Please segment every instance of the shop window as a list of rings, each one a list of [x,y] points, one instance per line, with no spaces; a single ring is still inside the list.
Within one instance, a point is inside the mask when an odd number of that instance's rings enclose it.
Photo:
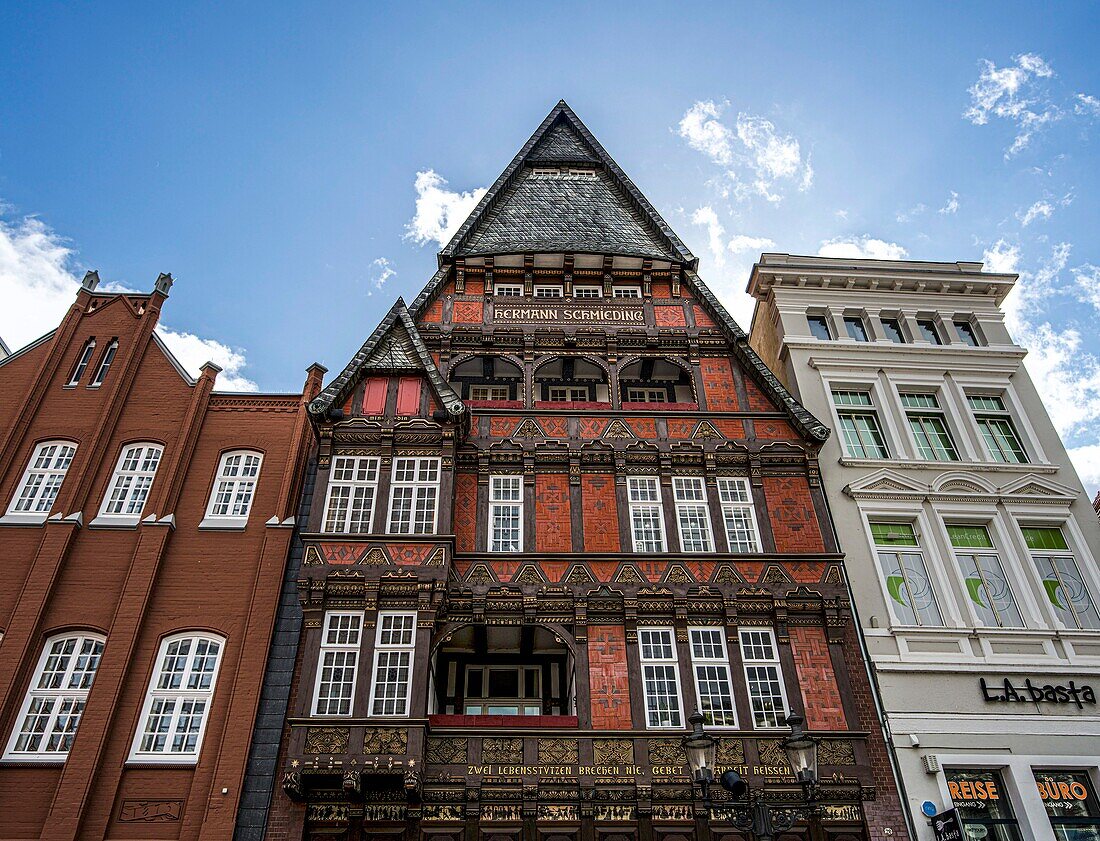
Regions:
[[[889,604],[898,622],[903,625],[942,626],[943,622],[936,600],[933,587],[927,572],[918,538],[912,525],[908,523],[890,522],[874,522],[869,525],[880,566],[886,585]]]
[[[371,716],[404,716],[408,714],[409,698],[411,687],[412,658],[415,652],[415,635],[416,613],[386,613],[379,614],[375,656],[374,679],[372,687]]]
[[[388,530],[390,534],[435,534],[440,472],[440,458],[424,458],[395,458],[391,483],[391,498]]]
[[[755,728],[778,728],[784,726],[788,707],[777,647],[772,629],[742,629],[739,635],[747,689]]]
[[[335,456],[332,460],[332,465],[327,493],[324,520],[322,530],[328,533],[353,533],[370,532],[372,528],[374,505],[377,491],[379,459],[374,457]]]
[[[730,552],[760,552],[760,541],[749,481],[743,478],[733,478],[721,477],[717,479],[718,492]]]
[[[9,759],[32,759],[40,761],[64,761],[72,745],[104,648],[104,638],[97,635],[74,635],[53,638],[47,641],[33,675],[5,755]]]
[[[312,714],[319,716],[350,716],[352,712],[363,621],[363,612],[330,612],[326,614],[319,656]]]
[[[677,656],[673,629],[669,628],[638,629],[645,704],[648,728],[679,728],[683,725]]]
[[[947,530],[972,608],[982,624],[992,627],[1023,627],[1023,621],[1015,600],[1012,588],[997,553],[987,528],[981,525],[948,525]]]
[[[985,771],[973,770],[945,769],[950,797],[961,821],[966,837],[983,841],[1021,841],[1020,828],[999,771],[993,770]]]
[[[1055,837],[1059,841],[1100,841],[1100,807],[1093,783],[1087,770],[1035,770],[1035,780]]]
[[[628,477],[628,501],[631,525],[633,548],[635,552],[665,552],[665,539],[659,482],[656,477]]]
[[[724,630],[720,628],[689,628],[689,637],[699,708],[705,717],[705,724],[718,727],[736,727],[736,717],[733,696],[733,691]]]
[[[1043,583],[1044,592],[1057,617],[1066,627],[1096,630],[1100,630],[1100,615],[1075,557],[1069,548],[1062,530],[1056,527],[1023,527],[1022,531],[1034,564]]]
[[[522,552],[523,504],[522,476],[490,476],[489,499],[489,550],[493,552]]]
[[[44,521],[51,511],[76,452],[76,445],[65,441],[46,441],[36,446],[20,483],[9,505],[7,515],[16,515],[22,519]]]
[[[944,416],[935,394],[927,393],[902,393],[900,397],[913,438],[920,458],[925,460],[948,461],[958,461],[959,457]]]
[[[694,477],[673,477],[673,492],[681,549],[685,552],[713,552],[713,543],[707,494],[703,479]]]
[[[995,395],[968,395],[967,400],[991,457],[996,461],[1006,463],[1027,463],[1028,459],[1015,429],[1010,415],[1005,406],[1002,397]]]
[[[845,453],[852,458],[885,458],[889,455],[879,423],[877,412],[870,392],[861,390],[832,390],[832,397],[843,436]]]

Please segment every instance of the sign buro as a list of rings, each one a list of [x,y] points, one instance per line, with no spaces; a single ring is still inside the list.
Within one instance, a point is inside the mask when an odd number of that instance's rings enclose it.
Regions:
[[[963,836],[962,825],[955,808],[951,808],[930,818],[936,841],[962,841]]]

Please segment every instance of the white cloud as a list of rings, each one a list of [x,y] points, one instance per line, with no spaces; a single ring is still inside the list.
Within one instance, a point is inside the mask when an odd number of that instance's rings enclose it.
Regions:
[[[849,212],[845,209],[841,209],[834,212],[837,219],[842,220],[847,220],[849,216]]]
[[[775,242],[769,238],[765,237],[756,237],[745,235],[736,235],[731,238],[727,244],[727,248],[731,253],[736,254],[761,251],[775,246]]]
[[[1100,316],[1100,266],[1086,263],[1071,270],[1077,287],[1078,297],[1083,301],[1090,303],[1097,311]]]
[[[1068,448],[1068,452],[1082,482],[1089,491],[1090,497],[1094,497],[1100,486],[1100,443],[1097,443]]]
[[[1028,226],[1032,222],[1038,219],[1049,219],[1053,213],[1054,209],[1053,205],[1049,202],[1045,200],[1037,201],[1025,211],[1017,211],[1016,217],[1024,227]]]
[[[971,102],[963,116],[976,125],[986,125],[992,116],[1014,123],[1016,135],[1011,145],[1005,153],[1005,159],[1010,158],[1027,147],[1035,133],[1062,116],[1060,109],[1051,102],[1045,86],[1040,80],[1049,79],[1054,75],[1052,68],[1037,54],[1022,54],[1014,57],[1014,64],[999,68],[990,60],[982,60],[979,78],[969,89]]]
[[[881,259],[888,260],[899,260],[904,259],[908,256],[908,252],[903,246],[866,235],[858,236],[839,237],[829,240],[823,241],[818,251],[819,256],[833,258]]]
[[[1097,97],[1081,93],[1077,93],[1074,98],[1074,112],[1079,115],[1096,116],[1100,116],[1100,101]]]
[[[1019,246],[1008,242],[1002,238],[984,251],[982,259],[984,265],[982,270],[994,273],[1010,273],[1016,271],[1019,262],[1020,254]]]
[[[434,241],[444,247],[488,190],[484,187],[464,192],[457,192],[446,189],[447,181],[432,169],[417,172],[414,185],[417,193],[414,218],[407,223],[405,237],[421,245]]]
[[[0,309],[0,334],[13,351],[55,328],[72,304],[79,285],[73,250],[68,242],[35,216],[10,219],[0,218],[0,299],[5,303]],[[224,390],[255,391],[258,386],[240,373],[247,363],[243,350],[234,350],[219,342],[172,329],[162,324],[156,329],[187,371],[197,376],[202,363],[213,361],[224,369],[217,382],[218,388]],[[118,282],[103,282],[99,289],[106,292],[135,291]]]
[[[896,215],[896,221],[900,224],[905,224],[914,217],[923,214],[927,208],[924,203],[919,203],[905,211],[898,211]]]
[[[726,101],[720,104],[710,100],[702,100],[694,103],[685,113],[678,126],[679,136],[686,140],[690,147],[704,154],[724,171],[716,185],[723,196],[732,195],[741,202],[755,195],[774,203],[781,201],[783,186],[793,186],[802,192],[812,187],[814,173],[809,154],[804,159],[799,141],[791,135],[781,133],[769,119],[744,112],[739,113],[732,127],[723,123],[720,118],[729,105]]]
[[[950,191],[950,197],[944,206],[939,209],[938,213],[942,215],[953,215],[957,213],[959,206],[958,193],[954,191]]]
[[[691,218],[692,223],[706,228],[708,236],[708,246],[714,260],[715,267],[720,268],[725,264],[725,252],[723,240],[725,230],[713,208],[709,206],[701,206],[694,211]]]
[[[369,272],[369,281],[372,287],[376,289],[381,290],[389,279],[396,275],[396,271],[388,259],[384,257],[379,257],[371,262]]]

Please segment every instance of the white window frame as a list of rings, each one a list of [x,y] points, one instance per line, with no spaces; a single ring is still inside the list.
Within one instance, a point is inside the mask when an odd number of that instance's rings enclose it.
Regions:
[[[192,765],[197,763],[202,748],[206,726],[210,720],[215,690],[226,643],[225,638],[212,634],[187,631],[164,638],[160,644],[139,718],[129,757],[129,762],[142,762]],[[194,750],[189,751],[174,751],[171,744],[182,719],[181,708],[187,702],[200,702],[204,704],[195,738]],[[142,746],[155,702],[162,701],[174,701],[173,711],[168,714],[169,724],[163,749],[145,750]],[[188,653],[182,656],[186,658],[181,678],[181,686],[173,688],[161,688],[157,685],[164,674],[165,663],[171,644],[190,640]],[[200,646],[203,642],[217,646],[212,670],[194,672]],[[182,685],[189,679],[197,675],[209,674],[209,686],[205,688],[190,688]],[[204,658],[211,657],[208,646]]]
[[[1006,567],[994,533],[993,523],[985,522],[951,520],[943,522],[944,530],[954,563],[954,570],[966,595],[963,602],[976,627],[1000,629],[1027,629],[1027,623],[1017,590],[1017,584]],[[1002,610],[989,595],[989,587],[986,580],[987,572],[978,559],[983,556],[992,559],[1007,587],[1011,607],[1019,619],[1019,624],[1006,624],[1002,618]],[[987,547],[956,547],[950,536],[950,527],[979,528],[985,531],[991,545]],[[972,564],[990,603],[987,608],[995,620],[995,624],[985,621],[969,594],[967,583],[970,564]]]
[[[778,647],[773,629],[752,627],[739,629],[738,638],[741,654],[746,689],[752,720],[753,730],[773,730],[787,727],[785,720],[791,709],[789,703]],[[750,668],[774,669],[774,680],[778,683],[779,693],[783,708],[776,723],[762,725],[757,723],[757,713],[775,715],[774,711],[757,710],[757,699],[752,692],[753,680],[750,676]],[[770,658],[751,658],[746,656],[749,650],[746,645],[746,637],[753,634],[764,634],[767,638],[774,656]],[[749,645],[756,645],[754,641]]]
[[[144,512],[160,463],[163,458],[164,446],[155,442],[144,441],[127,444],[123,446],[110,481],[105,492],[99,513],[92,525],[103,524],[136,525]],[[116,494],[120,491],[117,502],[124,509],[132,507],[136,498],[140,495],[140,506],[137,511],[109,511],[116,505]],[[140,450],[141,454],[136,458],[136,468],[125,469],[134,450]],[[148,469],[152,451],[156,451],[153,467]]]
[[[544,299],[561,299],[564,294],[562,285],[552,284],[535,284],[533,287],[533,297]]]
[[[503,715],[536,716],[543,715],[542,666],[501,664],[486,665],[471,663],[466,665],[462,676],[463,698],[462,710],[465,715]],[[519,695],[513,697],[490,695],[490,673],[502,671],[515,672],[517,676]],[[483,694],[479,696],[469,695],[469,680],[472,673],[480,673],[480,680]],[[526,679],[528,673],[534,673],[537,692],[533,695],[526,695]],[[515,707],[516,713],[498,711],[506,707]],[[495,707],[498,712],[490,712]]]
[[[672,627],[646,627],[638,629],[638,645],[647,730],[675,730],[684,728],[684,709],[675,632]],[[650,716],[660,717],[662,711],[654,708],[651,697],[646,686],[649,669],[664,669],[671,668],[675,687],[676,709],[668,711],[669,722],[664,724],[651,724]],[[646,636],[667,634],[668,646],[671,653],[671,657],[646,657],[645,646],[656,644],[646,641]],[[675,713],[675,721],[672,714]]]
[[[724,670],[724,678],[720,677],[715,678],[720,682],[724,681],[731,705],[726,720],[720,723],[711,720],[706,722],[707,726],[717,729],[737,729],[736,697],[730,665],[725,631],[723,627],[709,626],[688,626],[689,646],[695,684],[698,709],[706,715],[701,688],[700,669],[714,669],[720,672]],[[697,655],[696,647],[697,635],[704,634],[711,636],[717,635],[720,655],[708,655],[705,651]],[[713,639],[710,643],[700,641],[702,646],[714,645]]]
[[[378,616],[375,645],[369,713],[373,717],[408,717],[413,680],[417,630],[417,614],[413,612],[380,612]],[[380,673],[383,668],[395,668],[392,666],[381,666],[383,655],[398,656],[398,664],[396,668],[406,670],[404,695],[389,699],[379,697]],[[386,627],[387,620],[409,620],[408,642],[395,642],[384,638],[387,633],[405,633],[405,628]],[[398,708],[391,712],[378,712],[376,706],[380,703],[384,704],[390,700],[395,700]]]
[[[509,386],[505,385],[475,384],[469,385],[469,395],[468,399],[474,401],[486,401],[509,400],[510,396]],[[474,393],[476,389],[499,390],[503,392],[503,396],[478,396]]]
[[[106,348],[98,366],[93,380],[89,383],[88,388],[99,388],[103,383],[116,356],[120,341],[116,338],[110,342]]]
[[[635,552],[667,552],[667,540],[663,512],[661,483],[657,476],[627,476],[628,513],[630,518],[631,544]],[[660,545],[655,548],[640,546],[634,516],[636,509],[651,509],[656,511],[657,521],[660,537]],[[656,491],[656,499],[635,499],[635,491],[640,489],[641,483],[649,484],[651,481]]]
[[[504,553],[524,551],[524,491],[522,475],[513,474],[493,475],[489,477],[489,504],[487,551]],[[497,517],[504,514],[506,509],[514,509],[516,513],[517,537],[513,548],[505,548],[502,542],[498,542],[497,531]],[[505,485],[515,486],[516,498],[505,498],[501,491]]]
[[[612,285],[612,298],[619,299],[643,299],[641,286],[633,285]]]
[[[546,394],[546,398],[548,402],[589,402],[591,398],[589,389],[585,386],[567,385],[545,384]],[[555,391],[560,391],[565,393],[567,399],[556,399],[553,395]],[[577,395],[581,395],[578,400]]]
[[[310,710],[312,716],[326,718],[342,718],[351,717],[355,710],[355,695],[358,679],[365,615],[364,611],[327,611],[324,618]],[[324,680],[326,654],[344,654],[343,661],[337,668],[351,670],[351,682],[348,692],[348,711],[344,713],[338,712],[320,711],[321,698],[320,693]],[[348,635],[348,641],[328,642],[331,633]],[[357,620],[357,622],[349,622],[346,628],[332,626],[341,619]],[[331,701],[331,695],[324,700]],[[354,633],[354,641],[349,640]],[[350,665],[347,659],[351,656]]]
[[[78,731],[80,720],[101,659],[106,640],[104,636],[92,633],[65,634],[51,636],[45,642],[38,662],[27,689],[4,754],[5,760],[28,760],[50,762],[65,762],[69,749],[44,749],[54,737],[74,739]],[[30,715],[45,718],[45,724],[39,731],[41,742],[36,750],[17,750],[18,743]],[[39,687],[46,674],[47,665],[51,665],[50,675],[59,675],[56,687]],[[52,701],[48,713],[30,712],[36,701]],[[64,645],[73,641],[73,649],[70,653],[54,652],[55,647]],[[86,686],[69,686],[79,674],[81,685],[90,670]],[[80,705],[74,716],[71,709],[62,714],[62,706],[67,705]],[[67,657],[63,669],[57,668],[56,657]],[[87,668],[89,660],[94,658],[95,663],[91,670]],[[88,653],[83,649],[90,643],[94,650]]]
[[[763,551],[749,479],[741,477],[717,477],[717,487],[727,542],[727,550],[732,553],[757,553]],[[739,516],[747,520],[751,527],[751,545],[747,548],[734,548],[744,546],[744,541],[739,539],[735,540],[730,528],[731,520],[735,516]]]
[[[336,454],[332,458],[321,530],[325,533],[373,533],[377,507],[377,501],[380,470],[380,458],[372,456],[349,456]],[[369,511],[365,518],[360,518],[360,525],[366,528],[353,528],[353,502],[358,494],[369,494]],[[333,505],[343,501],[347,502],[337,524],[334,517]],[[345,471],[350,471],[351,479],[340,475]],[[361,473],[365,473],[365,478],[358,478]],[[342,495],[347,490],[347,497]]]
[[[78,447],[75,442],[60,439],[41,442],[35,446],[21,479],[11,499],[3,522],[42,523],[50,516]],[[42,508],[43,501],[48,499],[48,507]],[[26,507],[21,507],[28,492],[32,492],[25,500]]]
[[[1081,624],[1072,600],[1067,606],[1067,612],[1076,619],[1073,625],[1066,623],[1058,609],[1049,603],[1050,597],[1046,591],[1047,572],[1042,566],[1045,562],[1051,566],[1050,570],[1062,591],[1066,589],[1062,573],[1054,562],[1059,559],[1068,559],[1075,569],[1079,580],[1094,610],[1100,614],[1100,603],[1096,599],[1097,588],[1086,573],[1089,555],[1087,547],[1079,551],[1084,546],[1078,539],[1070,521],[1056,522],[1037,522],[1023,517],[1015,522],[1019,531],[1030,528],[1051,528],[1059,530],[1067,549],[1031,548],[1024,542],[1031,564],[1031,570],[1037,577],[1043,597],[1040,601],[1045,615],[1050,614],[1057,626],[1072,631],[1094,632],[1100,629]],[[1080,561],[1085,558],[1085,565]]]
[[[677,520],[677,528],[681,552],[713,552],[715,546],[709,506],[708,494],[705,480],[701,477],[673,476],[672,481],[674,506]],[[696,546],[689,547],[685,538],[685,517],[690,517],[693,511],[697,514],[701,511],[704,534]]]
[[[217,471],[211,490],[204,518],[200,524],[199,528],[243,528],[247,523],[257,489],[263,461],[263,453],[248,449],[238,449],[224,452],[219,459]],[[230,513],[242,507],[244,513]],[[224,512],[217,512],[223,506],[227,507]]]
[[[504,283],[493,283],[493,293],[494,297],[500,297],[504,298],[515,297],[523,297],[523,288],[522,284]]]
[[[394,456],[392,468],[389,507],[387,519],[387,534],[435,534],[438,523],[439,493],[440,489],[441,461],[440,457],[418,457]],[[396,492],[399,488],[404,489],[412,489],[408,531],[395,531],[393,517],[395,508]],[[432,490],[432,516],[429,530],[423,531],[415,531],[417,506],[421,498],[421,494]],[[413,480],[398,479],[399,466],[407,462],[414,462],[414,472],[417,478]],[[434,466],[434,480],[419,479],[421,469],[430,462]]]
[[[880,415],[873,387],[866,385],[852,387],[830,384],[829,394],[830,404],[836,422],[843,458],[848,459],[888,459],[892,458],[890,443],[884,428],[883,419]],[[882,455],[868,452],[870,448],[865,441],[860,429],[853,425],[853,429],[863,453],[854,453],[848,437],[848,432],[844,427],[844,418],[861,416],[869,418],[880,441],[871,441],[871,446],[881,445]],[[866,395],[868,403],[845,403],[838,400],[839,395]]]
[[[626,386],[627,397],[626,402],[638,402],[660,404],[666,404],[672,402],[668,398],[668,391],[664,388],[658,388],[639,386]],[[656,397],[658,399],[650,399]]]
[[[603,291],[602,286],[585,284],[577,285],[573,285],[573,298],[581,300],[603,299]],[[588,294],[593,292],[596,294]]]
[[[1031,457],[1012,415],[1008,408],[1003,394],[985,393],[966,391],[964,395],[966,404],[974,423],[988,459],[1000,464],[1026,464],[1031,461]],[[983,422],[1001,421],[1007,424],[1023,457],[1021,461],[998,458],[988,440]],[[991,409],[973,405],[975,400],[994,400],[1000,407]],[[1004,449],[998,444],[998,450]]]
[[[893,624],[907,628],[944,628],[949,626],[949,611],[953,610],[944,585],[943,570],[930,568],[933,558],[930,554],[930,534],[922,517],[916,516],[905,510],[887,510],[865,511],[864,526],[868,542],[871,548],[884,599]],[[910,605],[916,624],[903,620],[890,593],[890,584],[882,554],[895,555],[909,554],[917,556],[928,586],[938,622],[922,621],[921,615],[914,606]],[[878,543],[874,537],[873,525],[909,525],[912,529],[916,545]],[[899,557],[897,565],[906,591],[912,600],[911,570],[903,564]],[[957,621],[951,615],[952,622]]]
[[[84,374],[90,364],[96,345],[96,340],[92,337],[84,345],[78,360],[66,385],[68,387],[74,387],[78,385],[81,378]]]

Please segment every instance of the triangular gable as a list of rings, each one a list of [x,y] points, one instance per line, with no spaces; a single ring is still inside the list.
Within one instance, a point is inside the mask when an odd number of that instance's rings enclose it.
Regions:
[[[389,372],[416,371],[424,374],[440,403],[453,418],[465,414],[465,406],[460,397],[442,377],[420,335],[403,299],[400,297],[375,330],[343,370],[309,405],[310,414],[317,418],[323,417],[331,407],[341,405],[363,374],[370,371]]]
[[[1080,494],[1080,490],[1061,484],[1050,479],[1032,474],[1027,474],[1003,486],[999,489],[1001,496],[1042,497],[1052,501],[1073,500]]]
[[[927,484],[916,481],[898,472],[885,468],[855,480],[847,486],[846,491],[852,496],[858,496],[863,494],[914,495],[924,496],[930,492],[930,488]]]

